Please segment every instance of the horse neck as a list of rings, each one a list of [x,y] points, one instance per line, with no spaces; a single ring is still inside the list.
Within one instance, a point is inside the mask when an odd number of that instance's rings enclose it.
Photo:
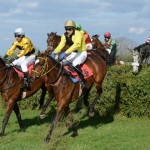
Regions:
[[[50,57],[49,56],[48,63],[48,68],[47,73],[46,73],[49,79],[51,79],[50,82],[51,83],[52,83],[58,79],[59,79],[60,75],[61,77],[62,70],[62,66],[59,62],[55,60]]]
[[[56,38],[56,46],[58,46],[61,40],[61,36],[57,35]]]
[[[103,48],[104,48],[104,47],[100,40],[98,38],[97,43],[97,47],[98,49],[101,48],[99,49]]]

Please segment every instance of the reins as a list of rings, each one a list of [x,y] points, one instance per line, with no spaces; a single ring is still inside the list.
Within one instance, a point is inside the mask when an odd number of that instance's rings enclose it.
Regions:
[[[40,72],[35,71],[37,70],[32,70],[35,74],[38,74],[38,76],[36,75],[37,79],[38,78],[42,76],[46,75],[54,69],[59,63],[58,61],[52,68],[48,70],[47,56],[46,58],[40,57],[37,58],[42,59],[45,61],[43,66]],[[63,68],[61,64],[61,68],[59,69],[59,73],[57,75],[56,80],[49,84],[52,86],[56,86],[58,80],[59,82],[61,79],[61,73]]]

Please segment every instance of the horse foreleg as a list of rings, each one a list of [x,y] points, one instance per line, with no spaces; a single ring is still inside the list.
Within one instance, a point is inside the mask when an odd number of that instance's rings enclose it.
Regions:
[[[1,137],[4,136],[5,130],[7,124],[13,109],[14,105],[14,104],[13,100],[10,100],[7,105],[6,111],[2,124],[2,126],[0,134]]]
[[[90,106],[89,111],[89,116],[92,117],[94,116],[94,111],[96,103],[100,96],[102,92],[102,88],[100,87],[101,88],[97,87],[97,94],[93,102]]]
[[[25,131],[25,130],[21,117],[20,111],[17,103],[14,105],[14,111],[18,120],[18,122],[20,129],[19,131]]]
[[[92,86],[88,89],[87,90],[83,97],[84,101],[84,104],[87,108],[89,106],[89,102],[88,99],[89,93],[92,87]]]
[[[44,140],[44,141],[49,142],[51,138],[53,131],[59,120],[61,116],[63,111],[61,109],[60,111],[58,110],[54,119],[53,120],[51,127],[48,134]]]
[[[42,88],[42,92],[39,102],[39,109],[42,109],[43,106],[46,93],[46,88]]]
[[[42,120],[45,116],[46,109],[47,109],[50,103],[53,99],[53,97],[50,97],[47,101],[45,105],[43,106],[40,114],[40,117]]]

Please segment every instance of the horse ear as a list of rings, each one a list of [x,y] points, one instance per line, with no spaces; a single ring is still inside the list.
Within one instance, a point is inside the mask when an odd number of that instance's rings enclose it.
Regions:
[[[37,53],[39,57],[41,54],[41,53],[38,49],[38,53]]]
[[[49,33],[47,33],[47,36],[49,36]]]

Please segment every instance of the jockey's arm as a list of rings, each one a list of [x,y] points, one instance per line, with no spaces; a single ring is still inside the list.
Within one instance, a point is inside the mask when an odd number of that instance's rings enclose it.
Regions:
[[[12,46],[7,52],[6,54],[9,56],[13,54],[13,53],[17,47],[16,42],[14,42]]]
[[[24,43],[22,44],[24,44],[22,49],[24,50],[21,50],[19,54],[18,53],[18,57],[21,57],[25,55],[32,50],[33,47],[31,43],[28,39],[25,39]]]
[[[56,53],[56,54],[60,53],[62,49],[63,49],[66,44],[66,39],[64,35],[62,35],[61,40],[58,46],[55,48],[54,53]]]
[[[67,49],[65,53],[68,54],[69,54],[74,51],[76,50],[80,50],[79,49],[81,46],[82,36],[79,35],[73,39],[74,43],[69,49]]]

